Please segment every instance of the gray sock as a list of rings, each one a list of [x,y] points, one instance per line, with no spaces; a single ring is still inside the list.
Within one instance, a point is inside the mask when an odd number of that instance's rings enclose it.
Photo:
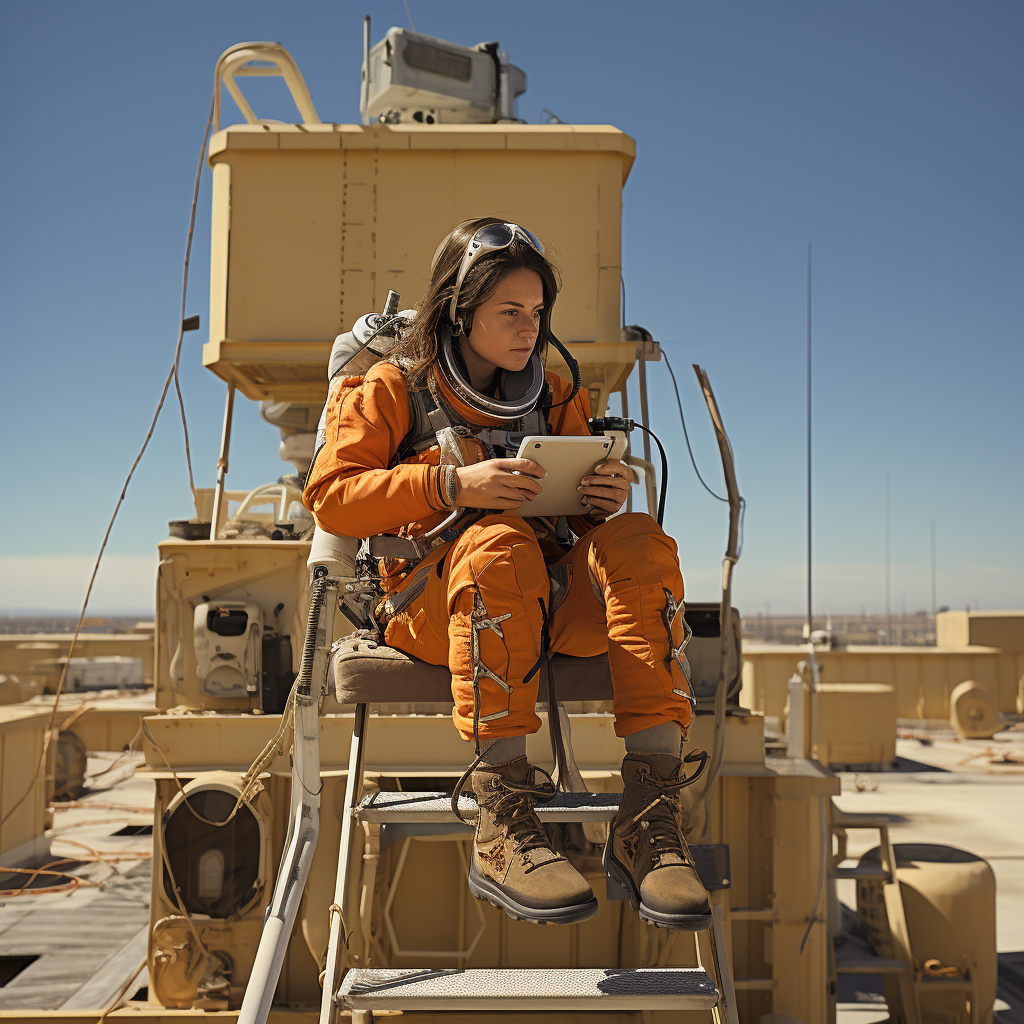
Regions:
[[[494,765],[503,764],[507,762],[526,755],[526,735],[506,737],[495,740],[480,742],[483,753],[481,764],[486,765]]]
[[[626,752],[649,753],[666,753],[677,757],[681,755],[682,735],[679,723],[669,721],[646,728],[625,737]]]

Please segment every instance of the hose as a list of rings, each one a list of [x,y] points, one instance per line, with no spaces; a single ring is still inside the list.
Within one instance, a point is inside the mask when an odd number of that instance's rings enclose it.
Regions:
[[[319,566],[314,571],[315,577],[311,586],[311,598],[299,672],[296,681],[296,691],[298,696],[309,697],[311,693],[313,666],[316,649],[320,615],[327,589],[327,567]]]

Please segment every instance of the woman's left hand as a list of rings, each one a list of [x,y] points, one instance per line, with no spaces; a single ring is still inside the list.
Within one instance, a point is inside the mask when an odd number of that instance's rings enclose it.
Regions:
[[[585,499],[585,503],[599,513],[608,516],[618,512],[629,496],[631,484],[636,478],[633,470],[617,460],[609,460],[598,464],[592,473],[583,479],[577,489]]]

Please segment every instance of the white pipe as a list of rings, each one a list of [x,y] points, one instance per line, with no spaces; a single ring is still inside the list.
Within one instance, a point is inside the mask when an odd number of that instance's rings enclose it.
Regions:
[[[270,906],[238,1018],[238,1024],[265,1024],[269,1015],[281,970],[317,844],[320,822],[319,697],[325,683],[337,596],[337,582],[328,584],[316,624],[316,646],[309,694],[296,693],[294,720],[294,744],[289,828]]]
[[[210,540],[218,540],[219,522],[221,517],[225,482],[229,461],[229,452],[233,415],[233,408],[235,392],[235,385],[231,382],[228,386],[222,432],[221,446],[216,468],[216,483],[211,520]]]
[[[239,1024],[265,1024],[268,1018],[291,934],[317,843],[319,828],[319,758],[317,704],[315,700],[309,705],[297,705],[295,713],[296,750],[292,778],[292,811],[288,833],[271,903],[238,1018]],[[315,759],[315,775],[309,772]],[[307,784],[315,778],[317,783],[311,787]]]
[[[371,20],[370,15],[364,15],[363,30],[363,61],[360,102],[361,123],[365,125],[369,124],[369,117],[368,110],[370,90],[370,58]]]

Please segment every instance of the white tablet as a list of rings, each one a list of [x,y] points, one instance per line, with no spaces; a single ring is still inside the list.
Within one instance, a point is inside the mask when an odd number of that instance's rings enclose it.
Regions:
[[[512,513],[524,516],[563,516],[584,515],[590,508],[582,503],[583,496],[577,489],[582,479],[593,471],[597,464],[608,459],[620,459],[626,448],[626,436],[600,435],[595,436],[575,435],[558,436],[527,436],[522,442],[515,457],[534,461],[547,470],[547,476],[541,480],[543,491],[531,501],[524,501],[521,507]]]

